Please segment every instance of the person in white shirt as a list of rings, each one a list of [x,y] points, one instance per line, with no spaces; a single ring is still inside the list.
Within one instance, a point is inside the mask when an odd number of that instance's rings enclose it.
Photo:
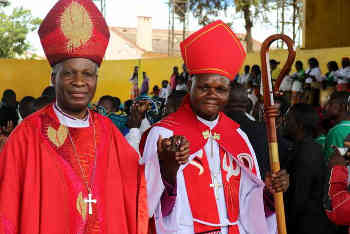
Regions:
[[[338,70],[339,71],[334,72],[334,74],[337,78],[337,83],[338,83],[337,87],[337,91],[347,91],[348,89],[348,85],[350,81],[350,59],[347,57],[346,57],[342,59],[342,69]]]
[[[319,67],[319,63],[317,59],[315,58],[311,58],[308,60],[309,66],[309,67],[306,71],[306,73],[308,77],[306,81],[308,83],[316,82],[320,82],[323,80],[322,73]]]
[[[187,87],[184,77],[180,76],[175,80],[177,80],[176,85],[176,91],[187,90]]]
[[[160,91],[159,97],[165,99],[163,100],[167,100],[168,96],[169,97],[171,90],[169,83],[167,80],[163,80],[162,83],[162,87]]]
[[[336,61],[329,61],[327,64],[327,66],[328,72],[324,75],[322,83],[322,87],[320,95],[320,104],[323,108],[325,106],[328,101],[329,101],[330,97],[335,90],[338,82],[340,81],[337,76],[336,73],[339,69],[338,65]]]
[[[305,72],[303,68],[303,63],[300,61],[296,61],[295,66],[296,71],[291,77],[293,80],[292,90],[291,104],[293,105],[300,102],[302,97],[303,90],[303,86],[305,79]]]
[[[149,103],[150,102],[144,101],[140,101],[140,100],[133,103],[130,109],[130,113],[128,117],[127,126],[129,130],[125,137],[129,144],[138,152],[139,152],[139,146],[142,134],[149,128],[152,126],[146,117],[146,113]]]
[[[319,105],[320,101],[320,93],[321,83],[323,79],[322,73],[319,67],[319,63],[317,59],[313,57],[308,60],[309,65],[309,69],[306,70],[306,80],[305,80],[307,91],[306,89],[307,101],[308,104],[312,104],[316,106]]]
[[[240,75],[238,81],[238,83],[244,86],[246,86],[248,82],[250,74],[250,67],[249,65],[245,65],[244,70],[244,74]]]
[[[286,75],[283,79],[281,84],[279,90],[285,94],[286,96],[290,97],[292,87],[293,83],[293,79],[291,78],[290,73],[291,69],[290,68]]]

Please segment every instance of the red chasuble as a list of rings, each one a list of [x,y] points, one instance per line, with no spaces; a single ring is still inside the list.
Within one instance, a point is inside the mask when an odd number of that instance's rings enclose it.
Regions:
[[[174,135],[178,135],[185,136],[190,143],[190,155],[198,153],[183,170],[185,181],[187,194],[189,201],[194,223],[194,233],[217,233],[221,229],[207,224],[219,224],[220,222],[215,195],[215,183],[212,183],[211,174],[207,158],[212,156],[206,154],[204,147],[211,136],[219,144],[220,156],[221,172],[224,192],[228,218],[231,223],[235,223],[238,221],[240,209],[239,204],[239,194],[241,179],[241,169],[256,176],[257,170],[255,163],[254,156],[245,140],[237,131],[240,126],[222,113],[219,114],[219,120],[216,126],[211,130],[197,119],[190,106],[190,101],[188,95],[178,111],[170,115],[155,125],[161,127],[172,130]],[[239,232],[237,224],[229,226],[229,234],[238,234]],[[147,138],[147,133],[142,136],[140,147],[140,152],[142,152]]]
[[[139,156],[126,141],[110,120],[94,112],[90,112],[90,128],[70,128],[60,125],[51,105],[25,119],[13,132],[0,155],[0,233],[13,234],[13,233],[30,234],[46,233],[51,234],[80,234],[84,233],[95,234],[99,233],[108,234],[142,234],[147,233],[148,220],[146,200],[146,189],[143,170],[138,163]],[[98,202],[92,204],[92,214],[89,214],[89,204],[83,201],[89,197],[86,185],[91,180],[92,198]],[[95,155],[97,159],[95,164]]]

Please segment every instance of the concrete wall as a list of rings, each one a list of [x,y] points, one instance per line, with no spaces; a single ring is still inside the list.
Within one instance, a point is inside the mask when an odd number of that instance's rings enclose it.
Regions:
[[[343,47],[350,46],[350,31],[348,29],[350,6],[350,0],[304,0],[304,30],[303,41],[305,49],[317,49],[322,48]]]
[[[152,17],[138,16],[137,34],[136,39],[136,44],[143,49],[147,51],[153,51],[152,46]]]
[[[140,77],[143,71],[146,71],[151,80],[150,89],[155,85],[160,85],[162,80],[169,79],[173,66],[178,65],[181,69],[182,59],[178,57],[173,58],[150,59],[134,60],[104,61],[100,69],[98,86],[95,100],[102,96],[107,94],[119,97],[124,101],[128,99],[130,94],[131,85],[128,80],[132,74],[134,66],[140,66]],[[27,95],[36,97],[40,96],[43,89],[50,84],[50,75],[51,69],[46,61],[30,60],[10,60],[0,59],[0,96],[2,96],[3,91],[8,88],[14,89],[18,96],[18,100]],[[297,50],[297,59],[303,61],[306,67],[307,61],[310,57],[316,57],[320,61],[322,72],[327,72],[326,65],[329,60],[336,60],[339,64],[342,57],[350,55],[350,47],[344,48],[325,49],[315,50]],[[287,52],[283,50],[271,51],[270,57],[280,61],[282,66],[287,57]],[[245,64],[251,65],[256,64],[260,65],[260,55],[257,53],[248,54]],[[140,78],[140,85],[141,85],[142,78]]]
[[[138,59],[142,58],[144,52],[136,48],[130,43],[123,39],[115,33],[116,32],[111,31],[110,36],[110,42],[108,46],[106,51],[105,58],[107,60],[115,60],[134,59]]]

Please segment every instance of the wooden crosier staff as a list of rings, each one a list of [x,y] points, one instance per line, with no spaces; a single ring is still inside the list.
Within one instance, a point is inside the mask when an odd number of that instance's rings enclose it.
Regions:
[[[285,35],[280,34],[276,34],[271,36],[265,40],[262,46],[261,51],[262,77],[263,88],[264,98],[265,120],[267,125],[267,131],[269,146],[269,155],[271,168],[273,173],[278,172],[280,168],[279,156],[275,121],[278,114],[274,107],[274,92],[278,92],[281,83],[286,74],[293,64],[296,54],[294,48],[294,43],[292,39]],[[287,44],[289,52],[287,61],[280,73],[276,82],[274,89],[273,90],[271,79],[270,67],[269,58],[269,48],[275,40],[283,40]],[[274,200],[277,220],[278,230],[278,234],[287,234],[284,208],[283,197],[283,193],[281,192],[274,194]]]

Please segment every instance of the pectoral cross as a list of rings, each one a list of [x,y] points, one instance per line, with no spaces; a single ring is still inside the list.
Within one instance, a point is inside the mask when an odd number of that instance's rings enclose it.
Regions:
[[[213,178],[213,182],[214,183],[210,184],[210,187],[214,189],[214,192],[216,200],[220,199],[219,198],[219,194],[218,196],[219,191],[218,191],[220,187],[224,186],[221,183],[220,185],[216,175],[215,174]]]
[[[92,215],[93,214],[92,209],[92,203],[95,203],[96,205],[97,201],[96,199],[92,199],[92,195],[90,192],[88,195],[88,199],[85,199],[84,202],[87,203],[88,203],[89,207],[89,212],[88,210],[89,215]]]

